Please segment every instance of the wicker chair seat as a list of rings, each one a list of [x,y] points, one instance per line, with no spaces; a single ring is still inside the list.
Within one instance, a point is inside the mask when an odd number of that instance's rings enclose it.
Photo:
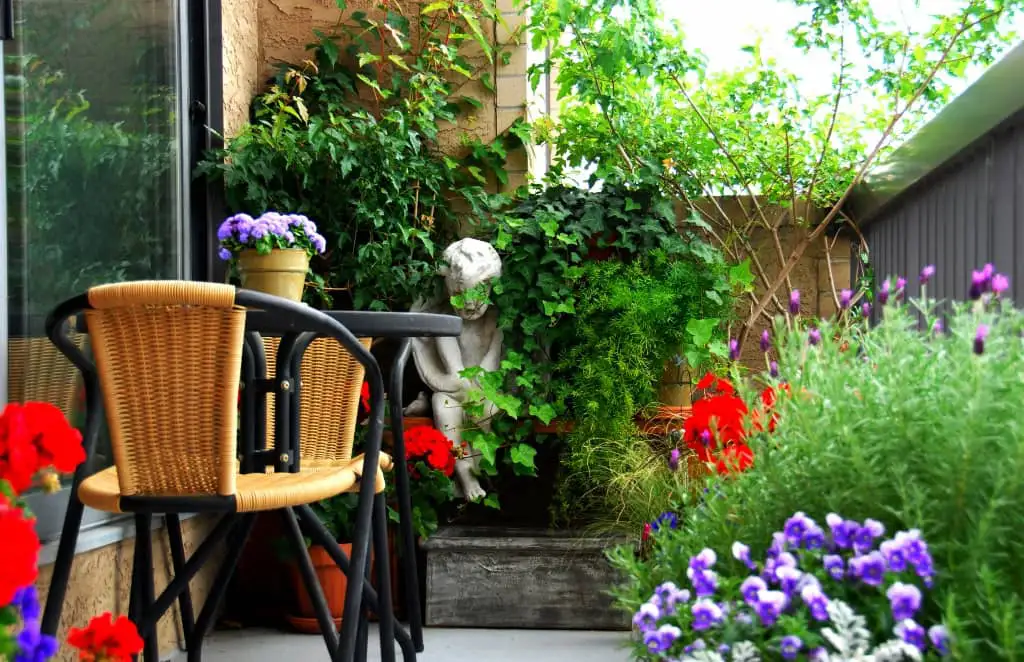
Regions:
[[[358,491],[363,468],[363,456],[359,455],[344,466],[312,466],[295,473],[261,473],[239,474],[235,477],[236,484],[234,512],[258,512],[308,504],[343,493]],[[82,482],[78,491],[79,498],[86,506],[106,512],[121,513],[121,493],[117,468],[112,466],[93,475]],[[379,467],[376,476],[376,493],[382,493],[385,488],[383,472]],[[195,493],[186,492],[159,495],[163,496],[198,497]],[[391,466],[390,457],[385,464],[383,456],[381,465]]]

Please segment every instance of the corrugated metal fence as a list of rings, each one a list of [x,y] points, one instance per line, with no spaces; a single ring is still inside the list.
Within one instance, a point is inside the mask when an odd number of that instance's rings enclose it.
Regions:
[[[1024,255],[1024,112],[1019,112],[951,160],[927,175],[884,205],[862,228],[870,253],[870,261],[877,283],[892,275],[907,277],[911,296],[919,295],[917,275],[925,264],[934,264],[937,272],[933,285],[929,286],[929,295],[944,299],[962,300],[966,298],[972,270],[990,261],[1001,272],[1011,276],[1011,290],[1020,304],[1024,299],[1024,259],[1017,258]]]

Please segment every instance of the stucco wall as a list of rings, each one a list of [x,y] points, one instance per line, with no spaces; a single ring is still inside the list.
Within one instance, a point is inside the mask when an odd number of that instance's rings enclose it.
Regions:
[[[230,137],[247,121],[249,103],[280,63],[299,63],[307,56],[305,46],[314,40],[314,30],[330,32],[343,17],[334,0],[224,0],[224,100],[225,134]],[[522,15],[514,9],[514,0],[499,0],[498,5],[503,14],[504,24],[489,24],[484,29],[494,38],[494,43],[507,46],[511,52],[507,62],[495,61],[490,72],[495,82],[496,93],[492,93],[475,81],[465,82],[454,94],[472,96],[483,102],[484,108],[460,118],[457,124],[442,127],[438,142],[449,154],[458,152],[463,134],[469,134],[487,142],[502,134],[517,119],[526,116],[527,88],[527,42],[522,37]],[[525,182],[528,165],[525,149],[509,156],[509,189]],[[362,10],[374,14],[375,0],[350,0],[347,12]],[[414,20],[422,1],[413,1],[406,6],[407,14]],[[466,55],[472,57],[471,46],[466,45]]]
[[[72,662],[77,659],[74,650],[64,644],[70,627],[84,627],[92,617],[109,611],[115,614],[127,614],[135,539],[131,539],[77,555],[74,562],[64,605],[58,636],[63,645],[57,658],[61,662]],[[176,606],[167,612],[158,627],[161,656],[166,657],[182,645],[180,616]],[[191,555],[216,524],[217,518],[199,516],[185,521],[182,526],[186,558]],[[162,529],[153,533],[157,595],[167,585],[171,564],[166,534]],[[191,582],[192,597],[196,616],[204,603],[220,560],[215,556]],[[44,602],[50,583],[52,565],[42,566],[36,585]]]

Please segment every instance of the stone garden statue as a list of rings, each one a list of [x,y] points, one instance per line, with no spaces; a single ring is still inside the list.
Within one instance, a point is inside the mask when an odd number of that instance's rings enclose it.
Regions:
[[[447,296],[416,304],[412,309],[422,312],[457,314],[463,319],[462,334],[457,338],[420,338],[413,341],[413,357],[419,374],[424,382],[434,393],[431,400],[435,426],[451,440],[457,450],[462,444],[462,429],[476,425],[488,431],[495,408],[489,401],[481,418],[473,418],[465,410],[464,405],[470,390],[476,386],[459,374],[466,368],[478,366],[489,372],[499,369],[502,350],[502,333],[498,328],[496,311],[472,296],[468,297],[464,307],[454,310],[449,298],[483,287],[489,288],[492,281],[501,275],[501,262],[497,251],[489,243],[471,238],[464,238],[448,246],[443,254],[444,265],[438,271],[444,278]],[[477,478],[479,454],[467,446],[466,453],[456,463],[456,489],[467,500],[476,500],[486,495]]]

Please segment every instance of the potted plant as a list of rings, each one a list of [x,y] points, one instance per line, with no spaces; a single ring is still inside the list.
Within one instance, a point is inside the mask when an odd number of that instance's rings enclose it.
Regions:
[[[346,493],[319,502],[312,507],[317,516],[338,543],[347,556],[351,556],[353,526],[359,494]],[[325,548],[319,545],[309,545],[309,554],[335,626],[340,626],[344,613],[344,602],[347,585],[347,578],[330,556]],[[286,619],[293,628],[303,633],[319,633],[320,630],[309,594],[305,587],[298,565],[291,559],[289,565],[294,597],[294,612],[286,614]]]
[[[413,514],[413,525],[418,539],[423,540],[437,531],[439,520],[438,510],[454,498],[453,474],[457,457],[461,449],[455,449],[449,439],[431,425],[419,425],[407,429],[404,434],[406,455],[410,477],[410,492]]]
[[[266,212],[257,218],[241,213],[227,218],[218,229],[217,237],[220,243],[219,256],[224,260],[237,264],[243,287],[283,297],[296,301],[301,301],[311,256],[325,252],[326,240],[318,233],[316,224],[303,215]]]

